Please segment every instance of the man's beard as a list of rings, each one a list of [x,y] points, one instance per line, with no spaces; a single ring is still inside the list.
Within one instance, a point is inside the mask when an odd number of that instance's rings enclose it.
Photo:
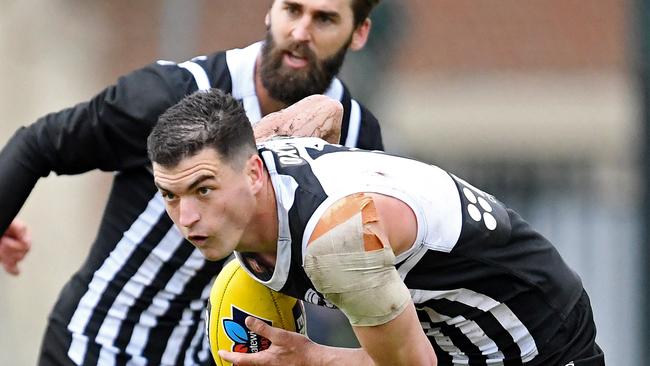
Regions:
[[[332,56],[320,61],[306,43],[291,43],[284,49],[279,49],[270,31],[268,29],[263,47],[260,74],[262,83],[272,98],[290,105],[310,95],[321,94],[326,91],[332,80],[338,74],[343,62],[352,37]],[[283,62],[285,51],[295,51],[307,60],[307,65],[299,70],[284,67]]]

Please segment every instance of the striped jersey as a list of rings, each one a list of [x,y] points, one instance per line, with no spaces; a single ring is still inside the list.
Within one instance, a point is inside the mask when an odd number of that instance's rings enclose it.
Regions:
[[[220,271],[223,262],[206,262],[199,252],[183,238],[166,214],[164,204],[154,185],[146,150],[146,138],[160,114],[194,91],[214,87],[230,92],[242,102],[252,123],[262,118],[253,83],[255,60],[261,50],[261,42],[247,47],[195,58],[183,63],[160,61],[128,74],[89,101],[42,118],[28,127],[19,129],[0,153],[0,195],[4,207],[0,215],[0,232],[4,231],[24,202],[38,178],[53,172],[60,174],[78,174],[94,169],[116,172],[99,230],[86,261],[64,287],[50,316],[50,327],[54,327],[62,345],[61,353],[78,365],[193,365],[212,363],[202,321],[212,279]],[[378,122],[361,104],[354,100],[341,82],[335,78],[325,94],[342,102],[344,109],[341,144],[379,150],[383,148]]]
[[[245,269],[262,283],[275,290],[321,305],[329,305],[314,288],[303,268],[304,254],[307,242],[320,218],[333,203],[346,196],[361,192],[373,192],[398,198],[412,209],[417,220],[417,237],[411,248],[396,257],[396,268],[410,292],[424,331],[435,349],[440,365],[541,365],[548,350],[543,347],[554,336],[582,293],[582,285],[578,276],[567,266],[553,246],[515,213],[491,195],[478,189],[467,182],[437,167],[410,159],[329,144],[315,138],[273,140],[257,147],[270,175],[278,206],[279,236],[275,268],[264,273],[254,272],[249,264],[256,256],[251,253],[235,253]]]

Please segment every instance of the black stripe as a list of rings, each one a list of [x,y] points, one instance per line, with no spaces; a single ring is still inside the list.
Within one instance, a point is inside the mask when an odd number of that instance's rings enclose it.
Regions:
[[[178,353],[176,360],[176,364],[182,364],[187,355],[188,352],[192,352],[190,358],[194,364],[200,364],[200,360],[198,358],[198,350],[201,350],[202,339],[199,339],[197,344],[195,348],[190,348],[193,338],[197,335],[197,331],[203,333],[201,329],[203,324],[201,317],[204,310],[202,306],[202,308],[193,312],[192,316],[193,324],[185,335],[181,348],[183,351]]]
[[[142,353],[143,357],[147,358],[152,365],[160,364],[162,356],[167,344],[161,344],[160,339],[169,339],[174,328],[178,323],[182,316],[183,311],[189,306],[188,302],[179,303],[175,301],[159,319],[159,326],[151,330],[149,337],[149,341]],[[214,271],[219,271],[224,262],[223,260],[218,262],[206,262],[202,268],[197,273],[186,285],[183,295],[201,293],[214,277]],[[204,304],[199,311],[199,314],[207,305],[207,298]],[[190,299],[198,299],[200,296],[195,296]]]
[[[563,320],[558,312],[550,306],[545,295],[538,289],[523,279],[513,275],[502,267],[483,263],[473,258],[468,258],[453,253],[446,253],[430,250],[420,260],[407,275],[404,281],[408,288],[437,291],[452,290],[462,287],[487,296],[506,305],[518,318],[532,336],[538,347],[551,337],[557,330]],[[529,311],[533,306],[536,311]]]
[[[98,270],[127,230],[146,208],[150,200],[156,191],[151,175],[143,168],[126,171],[115,176],[109,199],[106,206],[98,232],[87,259],[82,267],[71,279],[60,292],[58,299],[50,318],[67,326],[76,310],[81,299],[87,292],[94,273]],[[70,338],[65,353],[69,349],[71,337],[69,332],[66,337]]]
[[[426,302],[421,306],[428,307],[441,314],[451,317],[456,317],[461,316],[467,319],[474,321],[487,336],[494,341],[498,348],[504,355],[504,365],[522,365],[521,354],[521,350],[510,334],[498,321],[493,314],[458,302],[451,301],[447,299],[434,299]],[[454,344],[466,354],[470,359],[470,365],[473,359],[483,358],[484,362],[487,358],[483,356],[476,346],[472,344],[471,346],[466,343],[456,343],[456,339],[452,338]],[[462,336],[467,342],[472,343],[466,336]],[[445,327],[441,327],[444,333]]]
[[[232,77],[228,69],[226,59],[226,52],[222,51],[214,54],[204,60],[197,59],[193,61],[200,65],[206,72],[210,80],[211,87],[220,89],[229,93],[232,91]]]
[[[437,360],[439,366],[451,366],[453,358],[449,353],[443,350],[435,341],[433,336],[427,336],[435,352]],[[429,329],[436,328],[435,323],[432,323],[431,319],[425,310],[417,308],[416,311],[419,320],[421,324],[427,324],[429,327]],[[425,328],[425,333],[427,330]]]
[[[175,262],[168,261],[164,263],[158,271],[152,282],[144,288],[140,295],[129,309],[127,313],[126,318],[121,327],[114,345],[120,349],[125,349],[130,341],[136,324],[138,324],[141,315],[152,303],[154,298],[158,292],[165,288],[165,286],[170,280],[175,273],[191,255],[194,249],[191,244],[183,240],[171,256]],[[175,301],[174,298],[168,301]],[[118,361],[118,365],[123,364]],[[178,297],[185,295],[181,294]]]
[[[351,97],[349,92],[346,87],[342,84],[344,89],[343,92],[342,97],[340,101],[344,109],[344,113],[342,119],[340,143],[342,145],[344,145],[347,138],[349,128],[350,120],[349,122],[351,111]]]
[[[128,282],[130,278],[134,275],[151,252],[164,237],[171,227],[169,218],[163,210],[157,223],[151,229],[141,242],[136,244],[136,248],[122,266],[116,273],[101,296],[95,308],[98,310],[93,312],[83,332],[91,341],[95,339],[101,326],[114,302],[121,291]],[[100,351],[100,346],[94,342],[89,342],[84,364],[95,365]]]

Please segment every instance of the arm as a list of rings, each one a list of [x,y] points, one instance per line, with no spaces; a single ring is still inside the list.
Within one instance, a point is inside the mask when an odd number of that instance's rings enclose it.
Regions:
[[[319,137],[331,143],[338,143],[340,137],[343,112],[342,106],[339,102],[322,95],[313,95],[307,97],[283,110],[270,114],[261,119],[254,127],[254,131],[257,142],[263,142],[275,136]]]
[[[219,356],[224,360],[240,366],[266,365],[271,366],[275,365],[280,366],[290,364],[316,366],[334,365],[367,366],[382,365],[393,366],[397,365],[414,366],[437,366],[437,360],[431,345],[422,330],[413,304],[411,302],[402,313],[392,320],[382,325],[366,327],[352,327],[362,347],[355,349],[325,346],[313,342],[303,335],[272,327],[267,324],[252,317],[246,318],[246,326],[254,332],[270,340],[272,344],[270,348],[264,351],[253,354],[219,351]]]
[[[268,350],[254,355],[237,355],[219,352],[224,359],[233,361],[241,366],[259,364],[279,365],[284,364],[327,365],[437,365],[437,360],[433,348],[422,329],[407,287],[402,281],[394,265],[395,257],[393,252],[401,252],[412,245],[415,240],[417,227],[414,214],[406,204],[394,198],[376,194],[354,194],[337,201],[322,215],[310,236],[304,256],[304,268],[315,288],[348,317],[362,348],[355,350],[327,347],[315,344],[303,337],[280,330],[269,331],[262,324],[254,323],[258,330],[266,332],[276,340]]]
[[[95,169],[110,171],[126,169],[148,163],[146,156],[146,138],[158,115],[188,92],[196,88],[192,76],[176,66],[153,64],[121,78],[116,84],[107,88],[89,101],[56,113],[48,114],[29,126],[20,128],[0,151],[0,199],[2,206],[0,213],[0,233],[6,236],[1,237],[0,250],[8,250],[6,238],[11,238],[12,229],[7,230],[39,179],[53,172],[60,174],[76,174]],[[10,270],[16,272],[14,262]],[[23,255],[11,257],[22,259]]]

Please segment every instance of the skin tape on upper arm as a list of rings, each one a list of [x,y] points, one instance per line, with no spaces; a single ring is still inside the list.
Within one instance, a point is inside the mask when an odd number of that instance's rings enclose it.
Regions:
[[[326,212],[317,225],[310,239],[305,253],[304,268],[317,290],[342,311],[354,326],[371,326],[383,324],[393,319],[402,312],[410,300],[410,294],[394,267],[395,257],[383,231],[372,198],[363,194],[357,194],[344,198],[336,203]]]

